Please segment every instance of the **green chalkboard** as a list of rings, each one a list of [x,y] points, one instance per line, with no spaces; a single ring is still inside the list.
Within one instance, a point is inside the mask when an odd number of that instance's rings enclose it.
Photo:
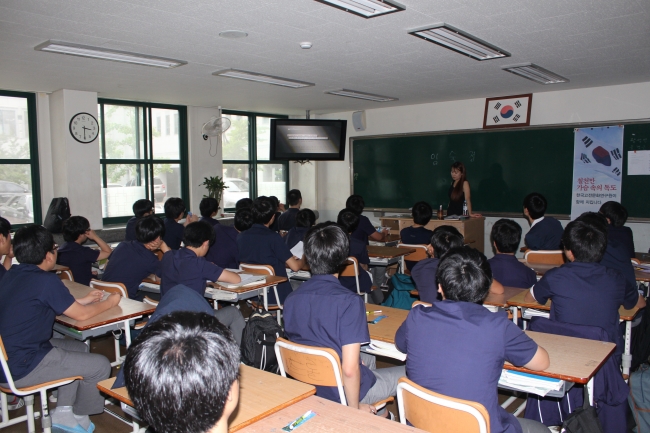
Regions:
[[[367,208],[410,208],[416,201],[425,200],[436,208],[441,204],[445,210],[448,203],[448,192],[451,185],[450,166],[455,161],[461,161],[465,164],[471,188],[473,209],[478,212],[502,212],[521,213],[523,196],[534,191],[543,194],[549,201],[548,213],[569,215],[571,210],[571,190],[573,171],[573,152],[574,126],[568,127],[502,131],[470,132],[370,138],[359,137],[352,140],[353,180],[354,193],[363,195]],[[627,176],[627,164],[624,160],[624,170],[622,200],[631,217],[650,218],[650,200],[643,199],[650,186],[650,176]],[[650,150],[650,123],[625,124],[624,139],[625,158],[629,150]]]

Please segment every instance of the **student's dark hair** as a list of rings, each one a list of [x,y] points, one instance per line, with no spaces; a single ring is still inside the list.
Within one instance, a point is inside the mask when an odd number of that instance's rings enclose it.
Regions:
[[[296,227],[311,227],[315,224],[316,218],[315,213],[311,210],[307,208],[300,210],[296,215]]]
[[[349,245],[348,234],[339,226],[330,222],[326,222],[317,225],[310,229],[305,236],[304,241],[304,253],[313,275],[323,275],[338,273],[349,255]]]
[[[625,207],[619,203],[614,201],[609,201],[600,206],[599,212],[611,221],[611,224],[615,227],[622,227],[626,222],[628,217],[628,213]]]
[[[145,327],[130,347],[123,366],[125,382],[129,395],[142,419],[159,432],[178,432],[199,433],[208,432],[222,417],[231,386],[239,376],[240,350],[230,331],[213,316],[205,313],[175,312],[164,316]]]
[[[458,248],[464,246],[464,239],[462,234],[453,226],[440,226],[433,230],[433,234],[431,240],[431,244],[434,250],[434,258],[440,258],[449,250],[453,248]]]
[[[248,198],[243,198],[239,200],[238,200],[235,205],[235,209],[236,211],[241,209],[248,208],[252,207],[253,201],[252,199]]]
[[[291,189],[293,190],[290,190],[287,196],[287,201],[290,207],[291,206],[297,206],[302,198],[300,190],[296,189]]]
[[[451,200],[456,201],[460,200],[461,196],[463,195],[464,191],[463,187],[466,180],[466,170],[464,164],[459,161],[455,161],[451,166],[451,171],[458,171],[462,174],[458,182],[453,188],[450,196]]]
[[[608,227],[608,223],[606,218],[603,214],[596,212],[583,212],[575,221],[583,221],[589,224],[595,225],[599,227],[599,228],[607,233]]]
[[[140,199],[135,201],[132,207],[133,213],[136,218],[140,218],[144,216],[144,214],[154,210],[154,205],[151,200],[145,199]]]
[[[246,207],[240,209],[236,211],[234,219],[234,225],[236,229],[240,232],[246,231],[254,224],[252,212],[250,208]]]
[[[347,233],[353,233],[358,227],[360,219],[357,213],[350,209],[347,208],[340,211],[337,217],[337,224],[343,228]]]
[[[171,197],[166,201],[164,205],[164,209],[165,217],[171,219],[175,219],[185,212],[186,207],[182,199],[177,197]]]
[[[349,197],[346,201],[346,208],[351,210],[357,214],[357,215],[361,215],[365,207],[365,203],[361,195],[354,194]]]
[[[274,208],[274,212],[277,212],[280,204],[279,199],[275,196],[270,196],[267,198],[271,201]]]
[[[477,303],[482,303],[489,291],[492,281],[492,271],[486,257],[482,253],[475,249],[468,247],[451,248],[443,257],[439,263],[436,275],[437,280],[441,286],[446,299],[458,301]]]
[[[275,214],[276,210],[271,199],[265,196],[261,196],[254,200],[251,209],[254,223],[259,224],[267,224],[272,218]]]
[[[515,253],[517,250],[521,240],[522,230],[521,226],[513,220],[503,218],[494,223],[491,231],[490,238],[500,253]]]
[[[565,228],[562,240],[565,249],[572,252],[576,262],[585,262],[592,263],[601,261],[604,255],[607,245],[607,233],[602,223],[597,223],[591,215],[584,218],[581,217],[569,223]]]
[[[202,217],[207,218],[211,218],[213,213],[217,212],[219,208],[219,204],[215,198],[211,197],[206,197],[201,200],[199,207],[200,213]]]
[[[62,229],[63,239],[67,242],[74,242],[82,235],[86,233],[86,231],[90,229],[90,225],[88,220],[82,216],[72,216],[63,222]]]
[[[13,250],[15,256],[19,263],[38,265],[44,261],[48,252],[53,252],[55,243],[52,234],[42,226],[38,225],[29,225],[18,230],[13,237]]]
[[[183,241],[186,247],[192,247],[197,248],[202,246],[205,241],[209,241],[209,245],[212,246],[215,241],[215,231],[211,224],[205,221],[197,221],[187,225],[184,230]]]
[[[428,203],[421,201],[414,204],[412,208],[412,213],[413,219],[415,224],[421,225],[425,225],[429,223],[432,217],[433,213],[432,207]]]
[[[3,237],[8,237],[11,230],[11,223],[6,219],[2,217],[0,217],[0,235],[5,236]]]
[[[546,211],[547,207],[547,201],[544,196],[538,193],[534,192],[529,194],[524,198],[523,203],[523,208],[528,209],[530,217],[534,220],[543,217]]]
[[[137,241],[144,244],[154,241],[160,237],[164,237],[165,233],[165,228],[163,220],[155,215],[149,215],[138,220],[135,227],[136,237]]]

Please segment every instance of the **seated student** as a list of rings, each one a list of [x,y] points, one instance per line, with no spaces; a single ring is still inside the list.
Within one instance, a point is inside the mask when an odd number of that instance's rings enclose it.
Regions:
[[[547,208],[547,201],[540,193],[531,193],[525,197],[523,202],[524,214],[526,218],[531,225],[529,232],[525,235],[525,244],[528,249],[535,250],[559,250],[563,231],[562,226],[558,220],[554,218],[544,216]]]
[[[239,233],[236,227],[227,226],[223,224],[217,224],[213,226],[215,234],[215,240],[210,247],[208,252],[205,257],[208,261],[222,268],[235,269],[239,268],[239,254],[237,244],[237,237]]]
[[[234,226],[236,230],[240,233],[245,231],[249,229],[253,226],[254,222],[252,212],[249,206],[244,208],[238,209],[235,214],[234,221]]]
[[[535,421],[515,417],[500,406],[498,400],[497,386],[505,361],[531,370],[540,371],[550,366],[548,354],[545,349],[539,346],[502,313],[493,313],[480,305],[488,293],[492,278],[490,267],[484,255],[476,250],[468,247],[450,249],[440,262],[437,272],[439,287],[443,300],[427,307],[421,305],[413,308],[394,336],[397,349],[407,354],[406,374],[409,379],[430,390],[450,397],[473,401],[482,404],[489,414],[491,433],[540,432],[550,433],[547,427]]]
[[[218,220],[214,218],[218,213],[219,208],[219,204],[215,198],[211,197],[204,197],[200,203],[199,208],[201,215],[200,221],[208,222],[211,226],[215,226],[220,224]]]
[[[628,215],[626,208],[619,203],[614,201],[610,201],[603,204],[598,212],[606,217],[608,224],[608,244],[614,241],[623,244],[627,251],[630,259],[635,258],[635,250],[632,230],[624,225],[627,221]]]
[[[0,217],[0,258],[4,257],[0,266],[0,281],[5,274],[12,266],[13,252],[11,240],[11,225],[9,221],[4,218]]]
[[[229,331],[215,318],[205,313],[183,312],[167,314],[146,327],[130,347],[123,368],[128,393],[142,419],[158,432],[228,433],[228,417],[236,410],[239,397],[239,372],[240,350]]]
[[[370,262],[367,248],[364,242],[351,236],[356,229],[359,223],[359,216],[348,209],[344,209],[339,212],[337,219],[337,223],[346,233],[350,235],[348,256],[352,256],[357,259],[358,267],[357,271],[359,276],[358,280],[361,293],[372,293],[372,282],[368,270],[368,266]],[[343,286],[355,293],[357,293],[356,281],[355,277],[339,277],[339,280]],[[375,292],[381,292],[379,289]]]
[[[349,245],[348,236],[341,227],[326,222],[315,226],[308,233],[305,240],[305,256],[311,267],[312,278],[304,283],[287,297],[284,308],[285,331],[288,339],[296,343],[333,349],[338,353],[342,368],[342,380],[348,406],[376,414],[377,410],[371,404],[395,394],[398,379],[406,374],[403,366],[375,370],[375,361],[373,356],[360,353],[360,346],[370,341],[365,309],[363,299],[342,286],[337,278],[339,270],[349,255]],[[317,386],[317,396],[339,402],[339,396],[336,387]]]
[[[86,297],[76,300],[57,276],[50,271],[55,267],[58,246],[54,242],[52,235],[43,226],[31,225],[17,231],[14,238],[14,252],[20,264],[12,266],[0,283],[0,331],[8,358],[8,364],[15,384],[19,389],[70,376],[82,376],[83,380],[77,380],[58,389],[57,408],[51,412],[53,431],[91,433],[95,428],[87,415],[103,413],[104,401],[96,386],[98,382],[109,377],[111,369],[109,361],[102,355],[88,353],[89,347],[81,341],[67,339],[51,338],[55,317],[62,314],[76,320],[87,320],[117,305],[121,296],[114,294],[101,303],[102,291],[92,290]],[[0,385],[7,387],[4,375],[0,370]]]
[[[302,198],[301,193],[298,189],[293,189],[289,191],[287,197],[287,201],[290,207],[278,217],[278,224],[279,230],[288,231],[296,226],[296,219],[302,203]]]
[[[346,208],[360,216],[359,226],[351,236],[362,241],[368,246],[369,239],[376,241],[381,241],[384,236],[384,232],[378,232],[367,217],[361,214],[365,207],[365,202],[361,196],[356,194],[350,196],[346,201]]]
[[[536,272],[519,261],[515,256],[521,240],[522,230],[518,223],[513,220],[507,219],[500,219],[493,225],[490,236],[496,254],[488,262],[492,270],[493,278],[505,286],[520,288],[531,288],[537,281]]]
[[[66,242],[59,248],[58,253],[57,263],[70,268],[75,282],[85,285],[89,285],[91,279],[95,277],[92,272],[92,264],[99,260],[102,260],[109,257],[112,252],[112,248],[103,241],[90,227],[89,221],[84,216],[72,216],[63,222],[63,237]],[[101,250],[96,250],[81,246],[89,239],[94,241]]]
[[[569,262],[559,267],[547,271],[541,280],[534,285],[526,295],[526,301],[544,304],[551,298],[550,319],[566,323],[601,327],[607,332],[612,342],[617,344],[617,357],[623,352],[623,343],[619,329],[619,308],[622,304],[626,309],[645,306],[645,301],[634,288],[627,286],[623,275],[614,269],[610,269],[599,263],[605,252],[607,244],[607,235],[602,224],[576,220],[569,223],[565,229],[562,240],[565,254]]]
[[[292,227],[284,238],[285,242],[291,250],[295,245],[304,240],[304,237],[309,229],[315,225],[316,217],[313,211],[309,209],[302,209],[296,215],[294,227]],[[284,216],[288,211],[283,214]]]
[[[431,206],[427,203],[422,201],[414,204],[412,208],[412,213],[414,224],[410,227],[403,228],[400,233],[401,243],[405,244],[418,245],[416,244],[428,245],[434,232],[423,227],[430,222],[433,212]],[[416,262],[406,260],[405,263],[408,270],[411,271]]]
[[[124,283],[130,299],[141,300],[146,296],[144,292],[138,290],[143,279],[152,274],[161,277],[161,262],[153,251],[160,249],[163,253],[170,250],[162,239],[165,233],[165,227],[163,221],[154,215],[141,218],[136,225],[137,241],[126,241],[119,244],[110,256],[102,277],[103,281]]]
[[[174,197],[167,199],[164,205],[165,218],[164,222],[165,226],[165,233],[163,237],[163,240],[168,247],[175,250],[180,248],[183,237],[183,233],[184,227],[193,222],[199,221],[197,215],[188,215],[183,224],[177,222],[184,217],[186,208],[182,199]]]
[[[249,208],[253,205],[253,200],[249,198],[243,198],[239,200],[238,200],[235,205],[235,209],[236,211],[244,208]]]
[[[278,222],[280,217],[284,211],[284,205],[278,201],[280,200],[275,196],[269,196],[268,198],[272,203],[274,207],[275,217],[273,222],[269,228],[275,232],[279,232],[279,226]]]
[[[126,227],[125,241],[136,241],[135,226],[137,221],[143,217],[154,214],[154,204],[150,200],[146,199],[142,199],[135,201],[132,207],[133,212],[135,216],[128,220]]]
[[[269,197],[261,196],[254,201],[251,210],[254,222],[252,227],[238,235],[237,242],[241,263],[272,265],[276,276],[287,277],[286,266],[294,271],[300,270],[304,264],[303,259],[294,257],[280,235],[268,228],[275,221],[275,208]],[[292,289],[288,281],[277,285],[279,301],[282,304]],[[269,296],[269,304],[277,304],[278,300],[272,292]]]

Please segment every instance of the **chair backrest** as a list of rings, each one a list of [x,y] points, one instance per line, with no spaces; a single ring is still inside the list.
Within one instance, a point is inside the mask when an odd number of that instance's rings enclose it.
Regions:
[[[352,277],[357,277],[358,279],[358,262],[356,258],[352,256],[351,256],[347,258],[346,264],[345,266],[340,273],[339,276]]]
[[[4,373],[7,383],[12,392],[16,392],[16,388],[7,363],[8,358],[3,341],[0,335],[0,351],[1,349],[0,364],[2,365],[2,369]]]
[[[429,307],[433,305],[430,303],[418,300],[417,300],[413,302],[412,307],[413,308],[417,305],[422,305],[425,307]]]
[[[241,263],[240,268],[244,271],[251,274],[264,275],[268,275],[275,276],[275,271],[271,265],[265,265],[253,264]]]
[[[560,265],[564,264],[564,256],[562,250],[550,250],[542,251],[528,250],[525,254],[524,258],[526,262],[530,263],[547,264],[555,264]]]
[[[342,404],[347,405],[342,380],[342,370],[339,356],[334,350],[327,348],[309,346],[291,342],[283,338],[277,338],[275,345],[275,349],[276,357],[278,361],[281,375],[285,377],[288,375],[297,380],[306,383],[317,386],[334,386],[338,388],[340,400]]]
[[[143,300],[144,303],[154,306],[157,306],[159,303],[159,301],[153,299],[147,296],[145,296]]]
[[[416,244],[398,244],[398,248],[404,248],[415,249],[415,252],[403,256],[404,260],[411,261],[419,261],[428,258],[426,245]]]
[[[90,283],[90,287],[96,289],[105,291],[111,293],[116,293],[128,299],[128,291],[123,283],[115,282],[110,282],[102,281],[95,279],[91,279]]]
[[[71,271],[69,270],[63,270],[65,271],[61,271],[57,272],[57,276],[62,280],[65,280],[74,281],[73,275]]]
[[[449,432],[462,433],[490,433],[490,416],[484,406],[478,403],[446,396],[423,388],[405,377],[401,377],[398,382],[397,392],[399,416],[401,424],[406,424],[407,420],[415,427],[432,433],[445,433]]]
[[[631,258],[631,262],[634,264],[638,264],[637,265],[641,263],[639,259],[635,258]]]

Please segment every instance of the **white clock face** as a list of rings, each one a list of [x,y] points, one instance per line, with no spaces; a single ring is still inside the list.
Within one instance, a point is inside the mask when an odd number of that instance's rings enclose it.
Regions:
[[[99,126],[95,117],[88,113],[79,113],[72,117],[69,127],[72,137],[76,140],[82,143],[89,143],[95,140],[99,133]]]

